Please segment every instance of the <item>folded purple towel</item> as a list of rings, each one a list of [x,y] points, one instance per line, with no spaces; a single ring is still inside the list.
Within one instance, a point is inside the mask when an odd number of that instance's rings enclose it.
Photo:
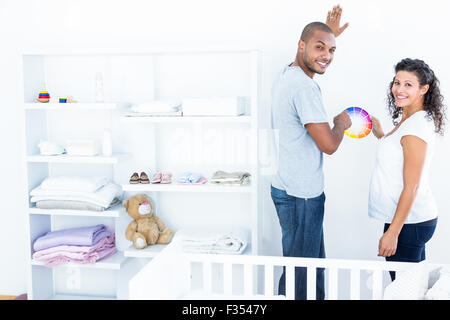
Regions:
[[[43,250],[49,248],[62,245],[67,245],[90,246],[95,244],[103,238],[112,234],[111,232],[107,231],[106,226],[101,224],[95,226],[72,228],[49,232],[42,236],[37,239],[34,243],[33,247],[35,251]]]
[[[111,236],[105,237],[92,246],[70,246],[66,245],[54,247],[38,251],[33,254],[33,259],[44,262],[46,266],[50,267],[72,262],[83,264],[90,263],[94,263],[99,260],[107,257],[113,254],[117,251],[115,245],[115,237],[113,233]]]

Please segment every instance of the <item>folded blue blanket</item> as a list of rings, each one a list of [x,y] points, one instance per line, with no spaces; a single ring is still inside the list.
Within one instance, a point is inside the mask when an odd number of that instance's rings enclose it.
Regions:
[[[64,245],[92,246],[105,237],[113,234],[107,230],[105,225],[99,223],[99,225],[84,227],[72,228],[49,232],[42,236],[37,239],[36,240],[33,245],[34,250],[37,251],[46,249],[57,246]]]
[[[189,172],[185,172],[178,177],[178,182],[185,183],[195,183],[199,181],[203,176],[201,174]]]

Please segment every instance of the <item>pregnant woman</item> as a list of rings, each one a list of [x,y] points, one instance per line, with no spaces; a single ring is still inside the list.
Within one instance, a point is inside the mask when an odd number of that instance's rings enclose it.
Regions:
[[[392,131],[385,135],[378,119],[372,116],[374,135],[380,140],[377,152],[375,167],[371,178],[369,194],[369,216],[384,222],[384,232],[379,241],[378,256],[382,256],[388,261],[419,262],[425,259],[425,245],[432,237],[436,227],[438,214],[437,208],[428,181],[429,170],[435,147],[436,134],[443,134],[444,116],[443,98],[440,92],[438,79],[428,65],[422,60],[404,59],[397,64],[395,68],[396,75],[390,85],[390,91],[388,95],[388,106],[395,126]],[[395,273],[391,272],[391,279],[395,280]]]

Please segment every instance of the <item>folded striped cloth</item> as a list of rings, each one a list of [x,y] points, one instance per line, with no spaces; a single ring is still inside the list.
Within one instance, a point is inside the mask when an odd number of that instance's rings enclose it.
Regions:
[[[181,243],[184,252],[197,253],[220,254],[239,254],[245,247],[245,243],[239,238],[231,234],[226,234],[228,235],[223,235],[216,238],[206,239],[183,239]]]
[[[194,253],[223,254],[241,254],[245,249],[247,245],[246,239],[249,238],[243,230],[210,230],[180,229],[175,235],[173,241],[183,252]]]
[[[250,181],[250,177],[251,175],[247,172],[233,172],[229,173],[224,171],[216,171],[213,175],[210,181],[213,184],[236,185],[245,185],[249,183]]]

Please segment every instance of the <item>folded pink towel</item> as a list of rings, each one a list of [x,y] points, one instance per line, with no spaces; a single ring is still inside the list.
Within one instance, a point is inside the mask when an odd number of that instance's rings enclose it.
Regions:
[[[57,246],[38,251],[33,254],[33,259],[44,262],[45,266],[54,266],[66,263],[71,261],[78,263],[94,263],[99,260],[109,256],[116,252],[115,241],[115,237],[113,233],[112,235],[102,238],[99,242],[91,246],[73,246],[65,245]]]
[[[110,256],[116,252],[116,248],[109,248],[104,250],[100,252],[93,252],[88,255],[81,258],[71,257],[64,255],[59,255],[52,258],[47,259],[43,260],[37,259],[40,261],[44,262],[45,266],[49,267],[53,267],[58,265],[65,264],[71,262],[82,264],[94,263],[101,259],[103,259]]]

